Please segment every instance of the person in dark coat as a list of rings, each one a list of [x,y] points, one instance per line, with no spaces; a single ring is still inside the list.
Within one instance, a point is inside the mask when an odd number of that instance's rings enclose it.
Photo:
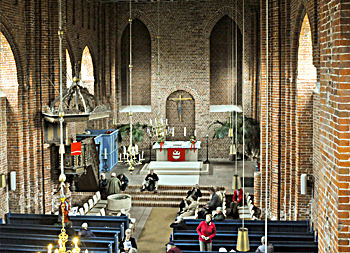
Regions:
[[[178,247],[174,245],[174,243],[170,241],[170,243],[169,241],[166,245],[167,247],[167,253],[182,253],[182,252]]]
[[[91,230],[88,229],[88,225],[87,223],[83,223],[81,227],[82,227],[78,234],[79,234],[80,237],[96,237]]]
[[[128,253],[131,249],[132,248],[137,249],[137,245],[136,240],[132,237],[131,236],[131,231],[132,230],[128,229],[125,231],[125,235],[124,237],[120,243],[119,247],[120,251],[120,252],[124,252]]]
[[[129,185],[129,181],[127,177],[122,173],[120,174],[116,177],[120,180],[121,184],[120,190],[123,191],[125,191],[127,186]]]
[[[211,199],[207,204],[199,213],[199,218],[203,218],[206,214],[211,214],[211,212],[221,205],[221,202],[219,197],[216,193],[215,195],[215,190],[214,188],[210,188]]]
[[[111,175],[111,179],[108,181],[107,188],[107,194],[110,195],[115,194],[119,194],[120,192],[121,183],[119,179],[116,177],[116,173],[112,173]]]
[[[170,227],[175,228],[177,228],[177,230],[187,230],[187,225],[184,219],[182,218],[184,217],[178,216],[175,222],[170,225]]]
[[[67,233],[69,237],[76,237],[77,235],[77,234],[75,230],[75,229],[72,228],[73,224],[71,221],[68,221],[65,228],[66,232]]]
[[[107,191],[108,179],[106,178],[104,173],[101,173],[101,177],[99,181],[99,187],[102,199],[106,199],[107,193]]]
[[[142,185],[143,185],[141,191],[142,192],[152,184],[154,185],[154,192],[157,193],[157,191],[158,183],[159,179],[156,173],[155,174],[153,169],[151,169],[149,174],[146,176],[144,181]]]
[[[221,221],[225,220],[225,217],[223,213],[222,212],[222,207],[217,207],[216,209],[216,213],[213,217],[213,220],[217,221]]]
[[[202,197],[202,194],[199,188],[199,186],[197,183],[192,189],[187,192],[187,194],[186,198],[183,199],[180,203],[179,208],[179,212],[177,213],[182,213],[183,209],[186,205],[185,201],[189,201],[191,200],[191,196],[195,196],[194,195],[198,198],[198,197]]]

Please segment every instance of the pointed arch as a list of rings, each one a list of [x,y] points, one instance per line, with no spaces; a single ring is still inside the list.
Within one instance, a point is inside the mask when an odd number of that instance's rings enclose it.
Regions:
[[[133,74],[132,79],[132,87],[133,91],[138,91],[138,93],[134,92],[132,104],[135,105],[151,105],[151,39],[149,31],[145,24],[140,19],[134,19],[132,23],[132,36],[133,40],[132,47]],[[121,99],[122,105],[129,105],[130,101],[129,100],[129,74],[130,52],[130,46],[129,42],[130,36],[130,27],[126,26],[122,34],[121,41]]]
[[[66,72],[67,88],[69,88],[71,86],[73,78],[73,73],[72,64],[70,56],[68,49],[66,49]]]
[[[213,28],[210,37],[210,104],[213,105],[242,104],[242,35],[238,26],[228,15],[224,15],[216,24]],[[235,101],[235,90],[236,83],[238,84],[237,93],[238,101]],[[236,45],[237,47],[237,63],[235,55]],[[237,38],[234,37],[237,31]],[[236,72],[237,73],[237,83],[236,81]]]
[[[81,78],[84,83],[87,87],[90,93],[93,94],[94,94],[94,84],[95,80],[94,77],[94,73],[93,60],[91,55],[90,50],[88,46],[86,46],[83,51],[82,55],[81,66]]]

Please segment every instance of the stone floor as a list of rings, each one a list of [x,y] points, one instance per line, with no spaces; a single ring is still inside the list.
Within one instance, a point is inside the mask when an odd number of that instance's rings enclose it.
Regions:
[[[232,193],[232,177],[235,173],[235,162],[229,161],[225,159],[211,159],[210,162],[210,171],[208,175],[200,175],[199,181],[199,185],[202,186],[214,185],[217,186],[224,186],[226,190],[227,194]],[[134,239],[138,239],[150,213],[153,207],[138,207],[136,206],[131,208],[130,212],[131,216],[137,220],[133,235]],[[110,174],[114,171],[117,175],[123,173],[129,178],[130,184],[135,185],[142,184],[145,176],[139,173],[143,165],[137,166],[131,176],[127,166],[123,164],[119,164],[109,172],[105,173],[107,178],[110,178]],[[253,180],[256,162],[250,161],[244,161],[245,183],[245,192],[253,192]],[[237,161],[237,171],[238,175],[242,178],[243,174],[243,161]]]

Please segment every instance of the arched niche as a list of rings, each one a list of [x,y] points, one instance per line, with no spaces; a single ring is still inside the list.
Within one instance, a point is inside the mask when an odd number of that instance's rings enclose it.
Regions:
[[[229,17],[225,15],[218,21],[212,30],[210,37],[210,105],[228,105],[233,104],[238,105],[242,105],[242,34],[236,23]],[[236,90],[236,82],[237,84],[237,93]],[[237,102],[236,99],[236,94],[237,96]]]
[[[169,95],[166,101],[166,115],[168,122],[170,128],[174,127],[174,137],[168,137],[167,139],[179,141],[183,141],[190,140],[190,137],[194,135],[195,125],[195,100],[191,94],[183,90],[177,90]],[[184,136],[184,127],[186,127],[186,136]],[[181,98],[187,100],[181,100],[181,102],[178,100],[173,100]],[[181,114],[181,120],[179,119]]]
[[[66,73],[67,87],[68,89],[71,85],[73,80],[73,73],[71,60],[70,55],[68,49],[66,49]]]
[[[151,40],[149,31],[143,22],[138,19],[134,19],[132,23],[132,63],[133,67],[132,72],[132,88],[133,92],[132,101],[132,105],[151,105]],[[121,39],[121,99],[122,105],[126,106],[130,104],[130,78],[129,74],[130,54],[130,28],[128,24],[124,30]]]

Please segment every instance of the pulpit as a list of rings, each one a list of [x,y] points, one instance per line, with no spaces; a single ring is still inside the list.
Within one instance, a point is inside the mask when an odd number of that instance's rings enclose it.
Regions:
[[[159,161],[185,162],[192,161],[198,161],[198,149],[200,149],[201,141],[197,141],[194,145],[188,141],[165,141],[163,146],[161,147],[160,143],[155,143],[152,148],[156,150],[156,160]]]

